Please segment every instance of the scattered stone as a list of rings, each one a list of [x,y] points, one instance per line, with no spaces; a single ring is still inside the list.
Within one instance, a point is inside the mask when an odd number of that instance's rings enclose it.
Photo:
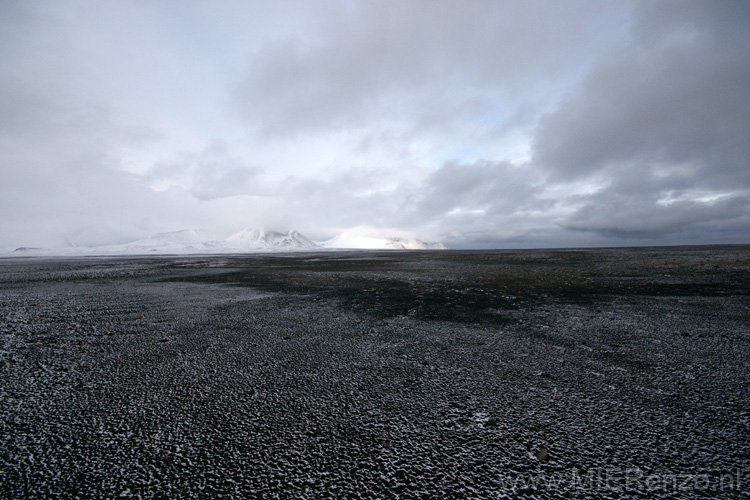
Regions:
[[[185,498],[384,498],[530,498],[619,497],[594,473],[609,465],[668,474],[736,467],[737,474],[722,495],[733,496],[750,461],[741,451],[750,441],[750,411],[742,411],[750,397],[747,373],[749,308],[747,271],[724,269],[697,277],[694,265],[674,270],[676,282],[725,281],[732,295],[716,299],[711,288],[659,289],[658,283],[646,286],[655,266],[638,249],[567,252],[446,253],[435,259],[421,254],[325,254],[320,269],[295,265],[299,257],[223,256],[227,272],[187,271],[171,265],[188,262],[194,271],[219,258],[0,260],[0,498]],[[407,318],[414,283],[441,283],[462,288],[476,275],[484,290],[506,289],[529,299],[517,305],[512,323],[458,298],[448,307],[442,289],[435,292],[432,317]],[[350,308],[348,299],[366,279],[378,282],[388,297],[362,311]],[[739,252],[746,257],[750,247],[657,250],[687,256],[697,253],[714,261]],[[625,291],[618,274],[644,276],[643,290]],[[683,497],[670,482],[648,491],[651,498]],[[330,301],[312,302],[307,294],[325,287]],[[729,485],[728,476],[711,475],[711,486]],[[707,342],[673,342],[685,332]],[[536,335],[542,319],[555,335]],[[552,459],[547,443],[564,450]],[[581,287],[581,294],[564,294],[565,287]],[[572,285],[567,277],[582,274],[586,279]],[[270,283],[275,295],[266,296],[262,283]],[[612,318],[608,332],[599,326]]]

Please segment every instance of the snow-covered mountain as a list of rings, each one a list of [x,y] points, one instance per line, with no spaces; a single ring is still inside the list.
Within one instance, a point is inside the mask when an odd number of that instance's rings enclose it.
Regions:
[[[427,243],[415,238],[373,236],[361,230],[348,231],[320,244],[315,243],[297,231],[281,232],[256,228],[248,228],[221,240],[209,240],[197,230],[188,230],[160,233],[128,243],[102,246],[71,246],[54,249],[30,248],[18,248],[10,254],[15,255],[137,255],[160,254],[197,254],[300,251],[320,249],[380,249],[409,250],[448,249],[443,243]]]
[[[256,228],[249,228],[234,234],[223,240],[222,244],[228,249],[245,250],[301,250],[318,248],[318,245],[313,242],[299,232],[294,230],[284,233],[271,230],[267,231]]]
[[[13,251],[14,255],[135,255],[162,254],[200,254],[256,252],[271,251],[276,252],[305,250],[319,248],[319,246],[297,231],[282,232],[250,228],[234,234],[223,240],[207,240],[199,231],[188,230],[160,233],[127,243],[101,246],[72,246],[51,249],[41,248],[19,248]]]
[[[147,238],[123,245],[104,247],[96,247],[96,250],[102,250],[108,253],[137,253],[141,254],[158,253],[233,253],[267,251],[292,251],[317,248],[316,244],[297,231],[291,231],[284,233],[270,230],[268,231],[256,228],[247,228],[222,240],[204,240],[200,233],[193,230],[189,230],[166,233],[160,233]]]
[[[383,237],[367,235],[355,232],[345,232],[322,243],[322,246],[333,249],[382,249],[413,250],[426,250],[431,249],[438,250],[449,248],[443,243],[427,243],[415,238],[389,237]]]

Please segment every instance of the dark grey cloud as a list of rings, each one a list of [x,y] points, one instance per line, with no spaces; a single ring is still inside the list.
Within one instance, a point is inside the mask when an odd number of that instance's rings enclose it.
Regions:
[[[481,241],[502,245],[519,238],[544,239],[548,232],[557,232],[551,222],[558,209],[556,201],[545,192],[543,173],[529,165],[514,165],[505,161],[495,162],[483,160],[470,163],[448,162],[429,176],[424,184],[415,190],[416,203],[410,209],[405,207],[404,212],[408,214],[417,227],[424,224],[433,224],[443,229],[442,238],[448,240],[454,245],[463,245]]]
[[[631,46],[602,61],[588,77],[576,95],[564,103],[559,110],[543,119],[537,138],[537,160],[566,175],[579,175],[614,164],[635,161],[687,162],[692,160],[715,163],[733,163],[724,167],[737,169],[737,149],[745,146],[746,132],[750,123],[747,84],[750,74],[750,37],[727,36],[727,25],[708,25],[698,28],[689,23],[670,22],[670,14],[683,19],[686,13],[676,8],[659,12],[659,24],[652,27],[647,36],[636,30],[639,35]],[[700,6],[710,13],[712,9],[725,7],[723,2],[700,2]],[[744,29],[750,20],[745,12]],[[655,15],[650,8],[641,13]]]
[[[564,227],[570,229],[599,232],[609,236],[623,238],[653,238],[655,234],[664,235],[671,233],[681,232],[700,224],[719,221],[726,221],[746,216],[750,213],[750,197],[745,195],[733,196],[711,202],[676,201],[667,205],[646,203],[641,205],[638,199],[607,196],[606,201],[594,199],[564,223]]]
[[[686,230],[695,224],[747,216],[747,194],[750,189],[750,38],[750,8],[746,2],[639,2],[637,6],[631,44],[601,60],[587,76],[578,89],[553,112],[543,118],[534,138],[533,161],[547,170],[553,181],[562,182],[573,179],[588,179],[600,185],[600,191],[586,199],[578,212],[562,223],[565,227],[594,231],[612,235],[655,235],[661,232]]]
[[[523,3],[479,1],[462,4],[459,9],[453,2],[362,2],[324,18],[315,32],[305,39],[277,42],[261,48],[251,60],[246,76],[236,90],[235,102],[247,121],[262,132],[278,135],[369,127],[383,120],[406,121],[409,134],[419,125],[435,124],[435,117],[445,116],[444,121],[459,122],[462,116],[479,117],[494,110],[500,100],[523,87],[525,91],[550,91],[543,79],[556,79],[580,72],[598,51],[604,50],[614,37],[602,37],[605,27],[616,31],[617,10],[600,2],[585,1],[569,3],[537,0]]]
[[[538,196],[541,185],[541,178],[535,181],[529,165],[518,167],[506,162],[479,161],[468,164],[453,161],[447,163],[430,175],[425,185],[418,190],[421,194],[418,206],[422,212],[440,217],[452,212],[461,212],[484,211],[510,213],[523,210],[529,207],[543,205]]]

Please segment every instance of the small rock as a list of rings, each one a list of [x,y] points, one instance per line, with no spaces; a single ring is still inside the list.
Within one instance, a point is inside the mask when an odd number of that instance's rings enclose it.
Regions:
[[[540,447],[536,455],[537,459],[541,462],[546,461],[548,460],[549,456],[547,449],[543,447]]]

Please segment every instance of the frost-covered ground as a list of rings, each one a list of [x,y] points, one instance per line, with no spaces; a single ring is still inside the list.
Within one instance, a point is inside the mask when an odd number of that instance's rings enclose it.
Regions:
[[[746,497],[750,482],[750,247],[500,252],[366,252],[239,256],[0,260],[0,498],[506,498],[645,498]]]

